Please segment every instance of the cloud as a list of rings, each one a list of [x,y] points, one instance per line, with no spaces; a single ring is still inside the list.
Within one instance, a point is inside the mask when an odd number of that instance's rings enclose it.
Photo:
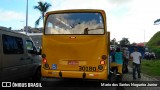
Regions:
[[[95,0],[89,1],[91,0],[87,0],[84,2],[81,1],[83,0],[56,0],[58,1],[53,0],[52,7],[54,7],[50,10],[54,10],[73,9],[102,9],[106,11],[107,17],[107,28],[111,33],[111,39],[114,38],[118,39],[116,40],[120,40],[124,37],[129,38],[130,41],[131,39],[131,43],[134,42],[138,42],[149,41],[150,38],[157,32],[159,27],[155,26],[153,22],[157,19],[160,18],[160,11],[159,13],[160,4],[159,6],[160,0]],[[144,35],[145,33],[145,37]]]
[[[42,2],[46,2],[46,0],[34,0],[37,2],[42,1]]]
[[[124,4],[132,1],[134,0],[108,0],[109,3],[114,4]]]
[[[106,0],[94,0],[90,1],[88,0],[84,1],[80,0],[61,0],[53,1],[55,0],[51,1],[54,3],[52,3],[53,7],[52,10],[56,10],[71,9],[101,9],[99,8],[103,9],[106,5],[107,1],[106,3]]]
[[[0,10],[0,14],[1,12],[0,17],[0,21],[5,21],[18,20],[24,20],[25,18],[25,14],[23,13],[12,11],[8,11]]]
[[[129,38],[130,41],[133,42],[138,42],[149,41],[152,36],[158,31],[159,31],[157,26],[153,25],[154,20],[155,20],[158,18],[160,18],[160,12],[158,12],[160,7],[159,4],[160,1],[156,0],[140,0],[142,1],[136,0],[132,0],[132,1],[125,3],[127,4],[120,5],[115,8],[112,9],[108,15],[107,20],[108,24],[108,29],[111,33],[111,39],[114,38],[118,39],[116,40],[120,40],[124,37]],[[128,9],[128,10],[124,8],[125,9],[119,9],[123,7],[129,8]],[[126,11],[123,11],[124,10]]]

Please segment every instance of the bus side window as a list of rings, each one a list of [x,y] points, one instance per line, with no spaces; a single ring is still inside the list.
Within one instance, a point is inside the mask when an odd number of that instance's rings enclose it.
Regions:
[[[46,34],[51,34],[53,29],[53,26],[51,22],[48,22],[47,25],[47,27],[45,31]]]

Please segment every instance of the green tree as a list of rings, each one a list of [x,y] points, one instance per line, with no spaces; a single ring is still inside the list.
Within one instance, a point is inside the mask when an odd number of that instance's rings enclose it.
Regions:
[[[130,44],[130,40],[129,42],[128,38],[122,38],[121,42],[120,40],[120,45],[129,45]]]
[[[41,15],[36,21],[35,23],[35,27],[37,27],[39,24],[40,20],[43,20],[43,25],[44,23],[44,16],[47,11],[48,11],[49,7],[51,7],[51,3],[50,5],[49,3],[40,1],[40,3],[39,1],[37,6],[34,6],[34,9],[36,9],[40,11]]]
[[[154,21],[154,25],[159,25],[160,23],[160,19],[158,19]]]
[[[115,38],[111,40],[110,43],[112,45],[118,45],[118,43],[117,43]]]
[[[130,45],[136,46],[134,45],[136,45],[138,44],[134,42]]]

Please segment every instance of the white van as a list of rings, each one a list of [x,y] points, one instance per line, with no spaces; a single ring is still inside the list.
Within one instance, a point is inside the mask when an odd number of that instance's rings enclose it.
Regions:
[[[40,71],[41,63],[41,57],[37,51],[35,46],[31,38],[28,36],[24,34],[17,33],[13,31],[9,30],[0,29],[0,81],[10,81],[19,80],[30,77],[34,78],[32,79],[37,81],[40,80],[41,76],[41,69]]]

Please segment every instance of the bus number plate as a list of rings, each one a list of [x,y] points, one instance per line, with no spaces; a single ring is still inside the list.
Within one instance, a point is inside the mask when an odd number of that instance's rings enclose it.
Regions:
[[[77,61],[68,61],[68,65],[78,65],[80,63]]]
[[[88,66],[79,66],[79,71],[96,71],[96,67]]]

